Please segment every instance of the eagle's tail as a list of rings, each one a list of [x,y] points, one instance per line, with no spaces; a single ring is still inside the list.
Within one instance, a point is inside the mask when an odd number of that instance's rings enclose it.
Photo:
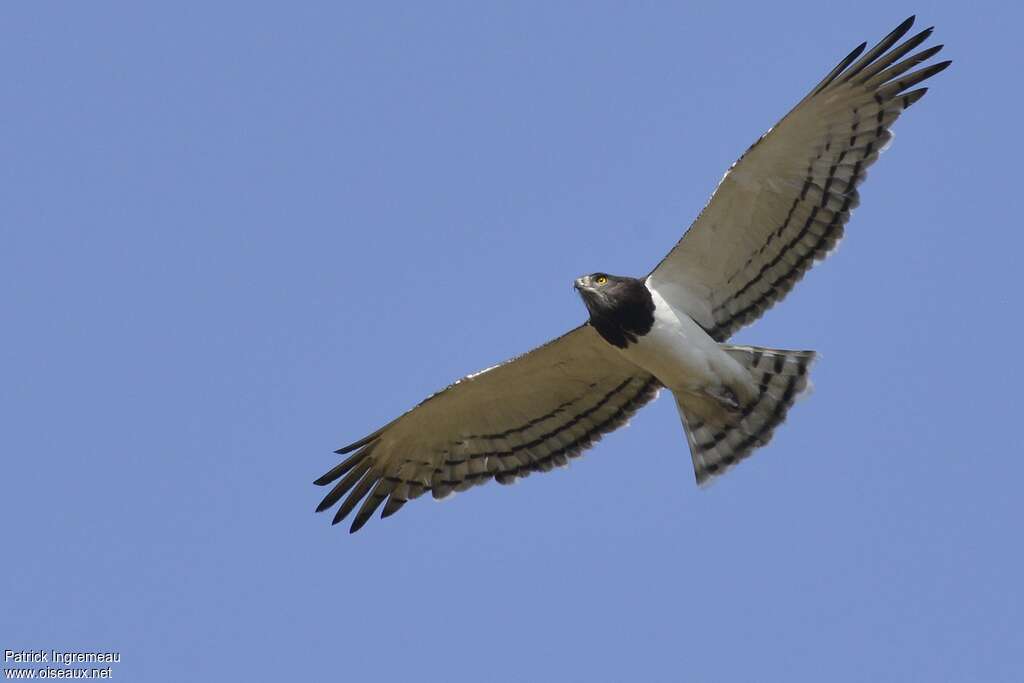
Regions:
[[[800,395],[809,388],[808,370],[815,357],[814,351],[789,351],[723,344],[722,348],[750,372],[757,387],[756,397],[746,404],[730,408],[711,398],[689,394],[675,393],[677,404],[691,452],[697,483],[702,484],[751,454],[755,449],[768,443],[775,428],[785,420],[789,409]]]

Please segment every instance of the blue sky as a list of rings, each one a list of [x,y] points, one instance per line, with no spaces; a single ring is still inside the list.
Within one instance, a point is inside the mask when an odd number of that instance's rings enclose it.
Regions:
[[[1024,649],[1020,388],[1020,10],[1001,5],[865,2],[856,7],[660,3],[456,4],[155,5],[151,3],[8,4],[3,6],[0,249],[4,556],[0,649],[119,650],[121,680],[660,680],[1018,681]],[[488,485],[439,504],[424,498],[353,536],[313,511],[323,492],[310,483],[337,461],[331,450],[365,434],[453,379],[534,347],[585,319],[570,280],[586,271],[643,274],[677,241],[732,161],[858,42],[878,39],[914,11],[956,62],[895,127],[896,141],[871,172],[843,245],[780,305],[736,341],[819,351],[814,395],[796,407],[772,444],[708,490],[697,490],[675,407],[665,395],[569,468],[506,487]]]

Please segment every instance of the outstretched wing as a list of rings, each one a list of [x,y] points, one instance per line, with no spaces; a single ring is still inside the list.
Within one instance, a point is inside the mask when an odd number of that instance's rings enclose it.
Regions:
[[[941,44],[903,58],[931,35],[930,28],[893,47],[909,30],[915,18],[911,16],[864,56],[864,43],[842,60],[792,111],[755,143],[726,173],[707,206],[681,240],[649,276],[649,284],[672,303],[684,309],[717,340],[722,342],[780,300],[818,259],[823,259],[839,240],[859,197],[857,188],[892,135],[888,129],[902,112],[922,97],[928,88],[910,89],[949,66],[949,60],[906,73],[941,50]]]
[[[624,359],[588,325],[584,325],[547,344],[500,365],[463,378],[369,436],[337,452],[357,451],[314,483],[325,486],[339,480],[316,509],[323,512],[347,495],[332,521],[341,522],[364,497],[350,530],[357,531],[386,499],[382,517],[390,516],[408,501],[430,491],[436,499],[494,478],[505,485],[534,471],[562,466],[600,439],[602,435],[623,425],[636,410],[655,397],[661,386],[655,378]]]

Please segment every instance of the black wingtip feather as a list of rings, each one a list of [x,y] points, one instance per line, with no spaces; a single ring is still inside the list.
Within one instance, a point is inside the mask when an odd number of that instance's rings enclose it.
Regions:
[[[848,67],[857,59],[867,46],[867,42],[863,42],[839,62],[811,92],[810,96],[819,93],[827,87]]]
[[[387,518],[394,514],[404,506],[407,501],[400,498],[395,498],[393,495],[388,501],[381,513],[381,519]]]
[[[356,467],[328,493],[317,507],[316,512],[321,512],[331,507],[354,486],[370,467],[370,461],[364,461]]]
[[[358,511],[349,532],[354,532],[362,528],[388,496],[393,486],[387,479],[378,479],[372,490]]]
[[[938,44],[922,51],[918,53],[917,58],[921,61],[925,61],[939,52],[944,48],[944,44]]]
[[[384,427],[361,439],[353,443],[333,451],[337,454],[343,455],[348,453],[369,443],[379,437],[387,427]]]
[[[943,71],[952,64],[952,60],[945,60],[912,73],[898,81],[899,93]]]
[[[314,485],[323,486],[329,484],[343,475],[363,461],[372,453],[378,442],[374,441],[366,444],[362,449],[334,467],[326,473],[314,481]]]
[[[928,87],[925,87],[902,95],[902,103],[903,109],[907,109],[922,98],[928,91]]]
[[[910,29],[916,21],[916,15],[911,15],[901,23],[879,42],[879,46],[886,46],[882,51],[886,50],[902,38]]]
[[[865,41],[860,44],[843,59],[841,63],[845,63],[840,72],[844,69],[858,57],[860,56],[867,47],[867,42]]]
[[[356,505],[370,490],[376,483],[380,475],[371,470],[366,473],[358,482],[353,490],[345,499],[339,508],[332,522],[332,525],[337,524],[350,514]]]
[[[354,519],[349,531],[350,533],[354,533],[363,527],[379,506],[383,503],[387,496],[378,496],[375,491],[364,503]]]
[[[316,486],[325,486],[333,482],[347,472],[349,468],[344,466],[348,463],[341,463],[333,468],[313,482]]]
[[[933,33],[935,27],[930,27],[912,36],[889,53],[890,59],[888,60],[890,63],[900,58],[927,40]]]

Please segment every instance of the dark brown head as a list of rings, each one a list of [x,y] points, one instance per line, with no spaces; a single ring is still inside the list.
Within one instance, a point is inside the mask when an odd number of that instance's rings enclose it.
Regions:
[[[590,314],[590,323],[606,341],[619,348],[625,348],[650,330],[654,321],[654,302],[643,280],[635,278],[615,276],[599,272],[576,279],[574,285],[579,292]]]

